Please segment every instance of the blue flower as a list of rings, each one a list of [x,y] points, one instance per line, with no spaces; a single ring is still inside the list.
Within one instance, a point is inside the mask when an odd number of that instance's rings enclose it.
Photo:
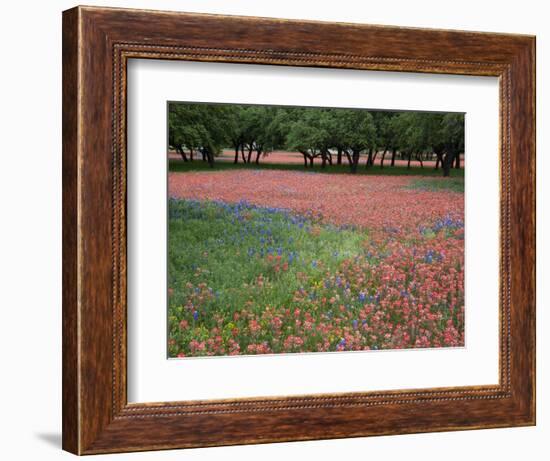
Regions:
[[[198,311],[194,311],[193,313],[193,317],[195,321],[197,321],[199,316],[199,315]]]
[[[366,299],[366,294],[362,292],[360,292],[358,298],[360,302],[364,302]]]
[[[424,258],[424,261],[427,263],[432,263],[434,254],[433,250],[428,250]]]
[[[358,325],[358,321],[357,320],[353,320],[352,323],[353,328],[356,329],[357,329]]]

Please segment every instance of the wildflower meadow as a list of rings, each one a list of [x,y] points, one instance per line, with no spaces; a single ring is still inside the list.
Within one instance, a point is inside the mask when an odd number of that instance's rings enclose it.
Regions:
[[[209,159],[189,161],[171,157],[168,182],[168,349],[170,357],[184,357],[449,347],[464,347],[464,171],[453,169],[451,177],[441,176],[426,155],[423,166],[383,168],[373,163],[355,174],[335,164],[301,162],[302,154],[285,152],[280,163],[271,154],[271,162],[264,166],[245,161],[235,166],[232,154],[224,165],[221,151],[214,169]]]

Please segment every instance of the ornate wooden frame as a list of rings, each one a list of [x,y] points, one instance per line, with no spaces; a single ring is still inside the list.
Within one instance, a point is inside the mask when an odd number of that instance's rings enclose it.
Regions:
[[[86,7],[79,7],[63,12],[63,449],[83,454],[284,441],[528,425],[535,424],[535,38],[531,36],[403,28],[379,26]],[[126,291],[125,152],[126,63],[131,58],[183,60],[498,76],[500,81],[501,228],[500,321],[500,383],[495,386],[463,387],[322,395],[143,404],[126,403]]]

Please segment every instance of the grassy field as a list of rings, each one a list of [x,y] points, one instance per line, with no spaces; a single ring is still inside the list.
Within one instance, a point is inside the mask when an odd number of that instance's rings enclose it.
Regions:
[[[316,164],[311,168],[304,168],[303,164],[295,163],[283,164],[261,163],[257,165],[254,163],[245,163],[217,162],[212,169],[207,162],[199,161],[187,162],[177,159],[169,159],[169,172],[176,172],[203,171],[221,171],[246,170],[278,170],[289,171],[312,172],[328,174],[350,173],[350,169],[348,165],[334,165],[323,168],[320,164]],[[397,166],[393,167],[387,166],[383,168],[377,165],[366,168],[364,164],[359,166],[356,174],[361,175],[410,176],[419,176],[442,177],[442,170],[427,166],[423,168],[417,165],[413,164],[410,169],[404,166]],[[464,168],[459,169],[451,169],[451,177],[456,178],[464,178]]]
[[[417,190],[431,191],[435,192],[440,191],[452,191],[460,193],[464,193],[464,176],[457,176],[459,177],[440,178],[420,179],[413,179],[409,186],[410,189]]]
[[[171,337],[179,344],[206,341],[222,319],[219,331],[223,345],[234,339],[242,350],[247,350],[249,345],[267,342],[272,352],[283,352],[283,343],[273,343],[273,331],[261,320],[259,334],[250,334],[248,322],[242,325],[242,306],[248,306],[246,313],[261,319],[267,307],[292,306],[295,295],[307,281],[308,287],[321,286],[325,271],[336,272],[342,261],[363,253],[362,241],[368,237],[364,230],[345,229],[319,223],[314,219],[290,213],[285,210],[257,207],[244,203],[231,204],[179,200],[171,200],[170,205],[169,252],[169,284],[173,291],[171,299]],[[319,337],[310,334],[304,347],[314,350]],[[191,328],[182,329],[179,324],[185,318]],[[286,333],[296,334],[295,328],[288,326]],[[232,330],[241,325],[237,334]]]

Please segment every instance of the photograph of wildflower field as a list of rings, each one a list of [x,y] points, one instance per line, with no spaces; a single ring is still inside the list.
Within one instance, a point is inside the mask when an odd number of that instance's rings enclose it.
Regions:
[[[168,103],[168,357],[185,357],[452,347],[464,347],[464,114],[351,109],[185,103]]]

